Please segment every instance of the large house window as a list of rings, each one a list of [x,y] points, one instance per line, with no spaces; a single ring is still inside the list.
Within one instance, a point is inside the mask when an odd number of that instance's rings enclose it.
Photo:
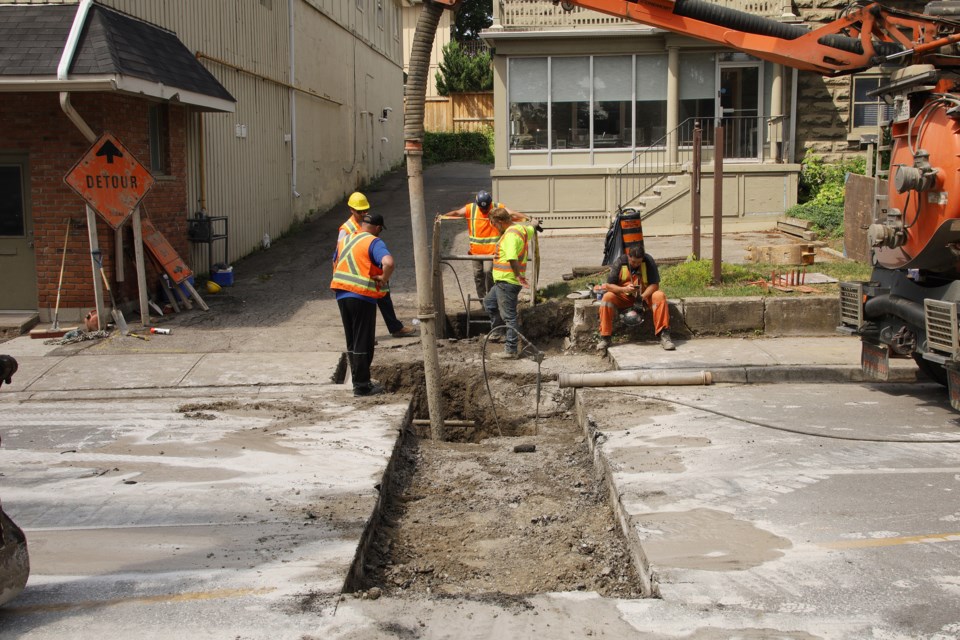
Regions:
[[[156,104],[149,107],[149,115],[150,168],[152,173],[160,175],[169,175],[170,171],[169,160],[169,138],[168,109],[166,104]]]
[[[642,148],[656,145],[663,146],[666,131],[668,62],[666,55],[636,56],[636,146]]]
[[[548,125],[547,111],[548,101],[547,58],[512,58],[509,67],[510,143],[510,149],[546,149],[545,133]]]
[[[551,60],[551,116],[554,135],[554,148],[590,148],[590,57],[558,57]]]
[[[703,118],[711,121],[715,117],[716,71],[715,55],[711,53],[681,53],[680,57],[679,108],[679,123],[691,118]]]
[[[880,97],[872,97],[867,94],[878,88],[882,80],[881,76],[854,76],[853,81],[853,95],[851,124],[852,128],[865,127],[875,127],[880,124],[884,124],[890,120],[893,114],[893,105],[887,105]]]
[[[594,93],[593,126],[594,149],[631,147],[632,143],[632,112],[631,105],[633,98],[633,65],[631,56],[594,57],[593,81]]]

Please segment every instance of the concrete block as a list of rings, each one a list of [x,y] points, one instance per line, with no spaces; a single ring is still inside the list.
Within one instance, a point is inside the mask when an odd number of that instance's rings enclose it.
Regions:
[[[759,331],[764,329],[764,306],[763,299],[758,297],[730,297],[726,298],[687,298],[682,301],[682,318],[690,332],[694,334],[710,335]]]
[[[767,336],[812,335],[832,335],[839,323],[839,302],[837,296],[806,296],[804,297],[779,297],[766,299],[764,315],[764,331]]]

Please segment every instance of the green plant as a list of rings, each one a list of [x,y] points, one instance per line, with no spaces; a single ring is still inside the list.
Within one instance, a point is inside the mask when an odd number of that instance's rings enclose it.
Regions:
[[[467,53],[459,43],[454,40],[443,47],[443,59],[439,65],[439,70],[436,74],[436,84],[438,93],[443,96],[447,96],[452,93],[491,91],[493,87],[493,73],[490,52],[483,52],[473,56]]]
[[[488,163],[493,163],[493,133],[491,128],[487,127],[484,131],[470,132],[425,132],[423,145],[424,153],[424,163],[429,164],[462,161],[470,161]]]
[[[808,150],[802,163],[799,188],[799,204],[787,210],[787,215],[798,218],[811,221],[815,230],[827,236],[842,237],[843,233],[845,184],[847,173],[864,174],[866,165],[865,157],[857,157],[838,162],[827,162],[821,157]]]

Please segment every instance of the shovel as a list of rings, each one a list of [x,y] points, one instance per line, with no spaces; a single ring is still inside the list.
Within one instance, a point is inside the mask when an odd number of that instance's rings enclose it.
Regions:
[[[100,272],[102,278],[109,295],[111,303],[111,313],[117,327],[123,336],[127,335],[129,331],[126,321],[121,311],[117,308],[110,284],[101,265]]]

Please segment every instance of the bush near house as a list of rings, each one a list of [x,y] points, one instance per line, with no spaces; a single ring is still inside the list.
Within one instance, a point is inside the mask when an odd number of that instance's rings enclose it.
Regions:
[[[473,55],[465,50],[457,41],[453,40],[443,47],[443,59],[439,64],[439,70],[435,75],[437,91],[441,96],[447,96],[453,93],[493,91],[493,71],[490,52],[486,51]]]
[[[425,132],[424,139],[424,163],[428,165],[448,162],[465,161],[488,163],[493,163],[493,129],[488,127],[484,131],[474,132]]]
[[[789,216],[811,221],[815,230],[828,237],[843,237],[845,179],[848,173],[865,174],[865,158],[859,157],[836,163],[828,163],[821,157],[808,150],[802,163],[799,187],[799,204],[792,207],[786,212]]]

